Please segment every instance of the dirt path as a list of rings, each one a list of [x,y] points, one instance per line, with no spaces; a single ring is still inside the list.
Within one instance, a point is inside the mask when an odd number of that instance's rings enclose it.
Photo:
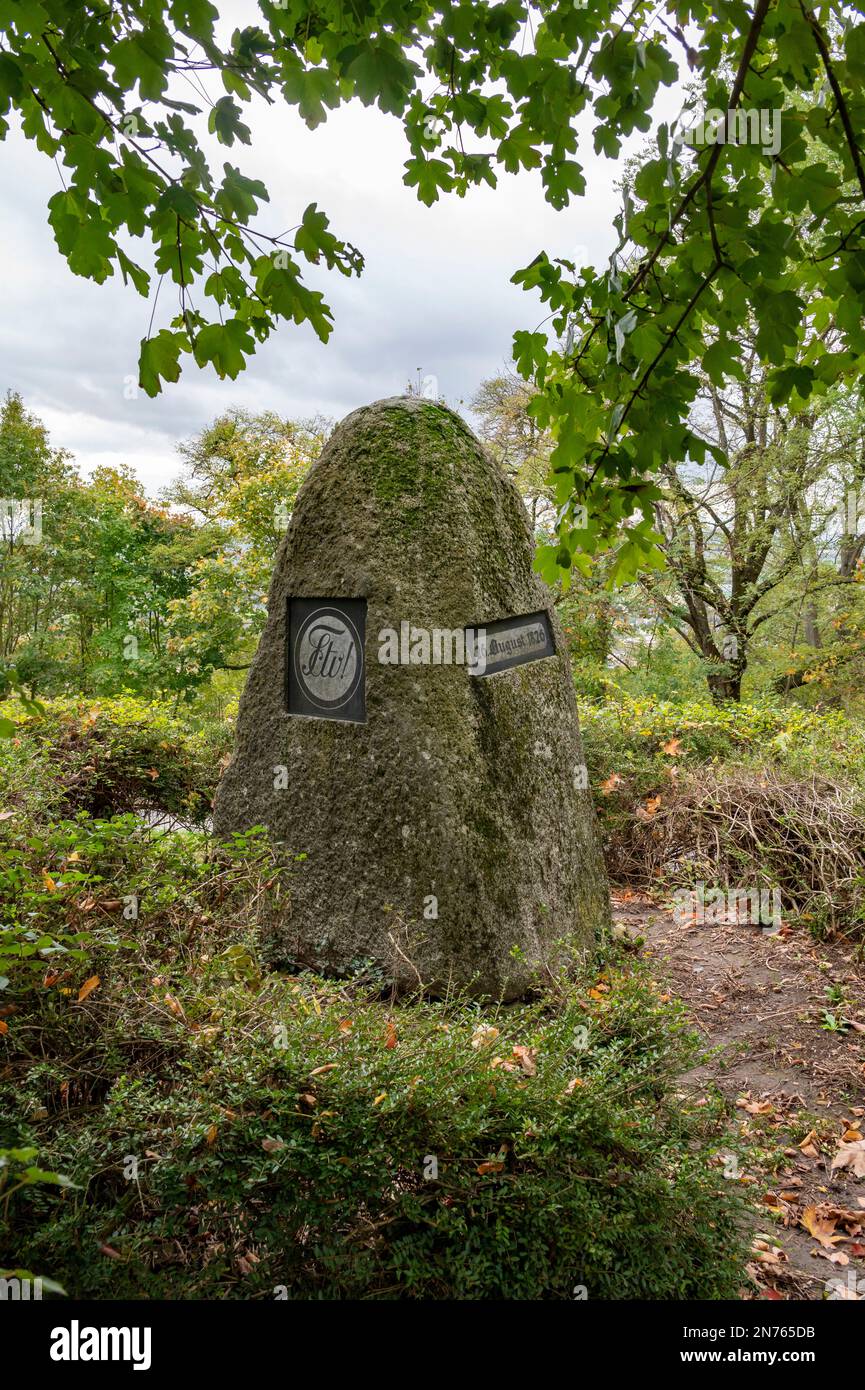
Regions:
[[[685,1004],[713,1056],[684,1080],[703,1097],[720,1091],[732,1110],[730,1132],[744,1148],[744,1159],[720,1158],[734,1180],[745,1183],[753,1194],[755,1247],[749,1271],[754,1284],[742,1296],[786,1299],[865,1298],[865,971],[844,945],[815,943],[803,928],[785,926],[774,936],[748,924],[694,925],[679,921],[657,901],[626,892],[614,896],[615,919],[629,936],[645,938],[644,954],[653,962],[658,979]],[[832,1159],[842,1152],[848,1166],[832,1168]],[[844,1031],[830,1031],[829,1015]]]

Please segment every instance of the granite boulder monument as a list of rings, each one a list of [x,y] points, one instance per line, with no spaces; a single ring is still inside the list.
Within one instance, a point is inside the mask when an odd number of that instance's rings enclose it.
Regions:
[[[271,907],[264,954],[272,964],[343,974],[372,965],[400,990],[423,989],[440,995],[453,987],[507,1000],[519,996],[544,972],[587,950],[608,917],[608,889],[586,775],[568,658],[550,592],[533,571],[533,540],[525,508],[515,487],[455,412],[425,399],[399,396],[355,411],[336,429],[302,487],[275,564],[265,628],[239,706],[236,749],[218,790],[213,821],[219,836],[263,823],[287,866],[287,892]]]

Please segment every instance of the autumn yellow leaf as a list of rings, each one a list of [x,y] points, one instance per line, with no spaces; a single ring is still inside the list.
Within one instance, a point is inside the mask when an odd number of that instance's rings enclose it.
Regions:
[[[329,1063],[313,1069],[309,1074],[312,1077],[325,1074],[336,1068],[339,1064],[335,1063]]]
[[[662,745],[662,752],[669,756],[678,756],[680,752],[681,742],[681,738],[675,737]]]
[[[490,1173],[496,1173],[501,1172],[504,1168],[504,1161],[486,1161],[478,1165],[476,1170],[479,1175],[486,1175]]]
[[[801,1215],[801,1224],[825,1249],[831,1249],[834,1244],[845,1238],[842,1234],[836,1234],[836,1224],[835,1220],[820,1214],[819,1208],[811,1206],[804,1209]]]
[[[94,990],[98,988],[101,982],[99,976],[95,974],[88,979],[80,988],[77,998],[77,1002],[83,1002]]]
[[[621,783],[623,779],[620,774],[613,772],[601,785],[600,789],[605,796],[609,796]]]
[[[42,870],[42,875],[43,885],[48,892],[53,892],[57,890],[57,885],[55,881],[44,867]]]
[[[211,1147],[215,1144],[218,1133],[218,1128],[216,1123],[212,1123],[207,1130],[206,1139],[207,1145]]]
[[[374,1107],[378,1106],[387,1096],[387,1092],[382,1092],[374,1099],[373,1104]]]

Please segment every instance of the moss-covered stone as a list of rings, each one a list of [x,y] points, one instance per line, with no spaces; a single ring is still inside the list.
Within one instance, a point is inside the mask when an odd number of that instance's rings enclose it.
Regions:
[[[271,582],[268,622],[241,701],[236,754],[219,789],[214,817],[219,834],[265,823],[291,868],[290,903],[273,911],[266,949],[272,961],[342,972],[370,960],[401,988],[425,987],[440,993],[452,984],[510,999],[524,992],[540,969],[555,966],[564,949],[586,948],[608,916],[608,894],[590,798],[574,771],[584,765],[572,685],[564,656],[548,657],[480,679],[461,666],[392,666],[378,664],[378,632],[406,620],[416,627],[460,629],[548,609],[559,651],[563,642],[549,593],[532,571],[533,538],[517,492],[458,417],[443,407],[411,398],[393,398],[355,412],[337,429],[301,491]],[[298,718],[286,714],[284,696],[287,597],[366,597],[366,724]],[[288,766],[289,789],[274,791],[274,767]]]

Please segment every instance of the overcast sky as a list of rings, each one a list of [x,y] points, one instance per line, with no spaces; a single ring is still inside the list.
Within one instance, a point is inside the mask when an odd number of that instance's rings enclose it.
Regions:
[[[329,116],[327,123],[311,133],[291,108],[256,103],[244,115],[253,135],[252,146],[214,147],[218,169],[226,158],[265,182],[272,198],[256,224],[274,234],[295,223],[313,200],[330,216],[332,229],[364,251],[367,267],[359,280],[325,272],[319,280],[336,318],[330,343],[322,346],[308,325],[281,324],[236,382],[218,380],[210,367],[201,371],[185,355],[181,379],[156,398],[124,399],[124,378],[137,375],[138,342],[147,329],[151,306],[116,276],[101,286],[72,275],[56,248],[46,217],[46,203],[60,185],[56,166],[14,130],[0,148],[5,213],[0,228],[0,294],[3,322],[0,338],[0,391],[16,390],[49,427],[53,443],[70,449],[84,471],[102,463],[129,462],[152,495],[178,471],[176,445],[233,404],[298,417],[319,413],[336,420],[363,403],[402,392],[418,370],[434,376],[449,404],[469,400],[484,377],[495,373],[509,357],[513,330],[536,327],[545,313],[537,300],[509,283],[510,276],[541,250],[570,257],[582,246],[586,259],[599,265],[616,242],[610,226],[619,204],[615,184],[623,164],[593,157],[590,137],[582,142],[588,194],[558,214],[546,204],[537,172],[500,176],[499,189],[479,188],[462,199],[447,195],[427,209],[401,181],[408,150],[399,120],[354,102]],[[157,307],[157,327],[177,312],[167,280]],[[233,11],[254,18],[255,6],[236,0]],[[213,76],[204,82],[213,97],[222,93]]]

